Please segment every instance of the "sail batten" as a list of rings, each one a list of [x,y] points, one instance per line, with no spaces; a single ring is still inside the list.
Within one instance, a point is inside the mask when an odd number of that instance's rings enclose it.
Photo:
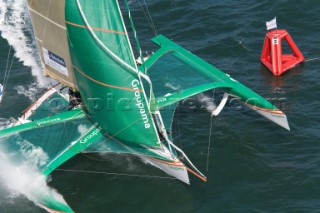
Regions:
[[[101,28],[94,28],[93,26],[92,30],[95,31],[100,31],[110,33],[121,34],[126,35],[126,32],[121,32],[113,30]],[[66,20],[66,24],[72,25],[73,26],[82,28],[89,29],[89,27],[87,27],[87,26],[74,23],[67,21]]]
[[[63,25],[61,25],[51,19],[50,19],[44,15],[43,15],[37,11],[33,9],[30,7],[28,7],[28,10],[33,13],[39,16],[49,22],[50,22],[60,28],[64,30],[66,30],[66,27]]]
[[[96,35],[84,12],[80,2],[79,0],[76,0],[77,5],[82,18],[87,28],[97,43],[107,51],[110,56],[111,56],[118,62],[126,68],[134,72],[138,72],[135,64],[133,55],[129,56],[130,54],[125,53],[123,54],[118,48],[118,52],[116,53],[107,47],[103,41]],[[131,46],[128,38],[126,37],[127,41],[120,45],[122,43],[116,43],[117,45],[121,46],[127,44],[126,46],[121,48],[123,50],[128,49],[131,51],[131,55],[132,53]],[[121,29],[126,30],[126,29],[123,22],[121,13],[117,14],[122,24],[122,25]],[[117,7],[115,8],[119,8],[119,7],[116,0]],[[115,21],[118,17],[114,17]],[[97,24],[101,24],[99,20]],[[122,55],[122,57],[120,56],[118,55]],[[126,56],[127,54],[127,57],[123,57]],[[103,35],[102,38],[103,40]]]
[[[136,90],[132,88],[125,87],[113,85],[102,82],[95,79],[89,76],[79,69],[78,67],[74,66],[73,66],[75,70],[81,74],[88,79],[97,84],[107,87],[123,90],[134,91],[143,92],[143,90]]]

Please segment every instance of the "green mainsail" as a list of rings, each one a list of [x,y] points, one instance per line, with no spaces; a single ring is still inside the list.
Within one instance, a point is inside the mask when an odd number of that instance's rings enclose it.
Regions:
[[[41,57],[51,75],[66,85],[76,88],[80,91],[84,103],[82,107],[68,111],[67,108],[58,112],[53,109],[45,109],[50,107],[51,100],[61,96],[54,94],[39,107],[37,112],[31,115],[27,123],[5,129],[0,131],[0,147],[10,153],[13,161],[23,161],[25,156],[21,155],[21,149],[41,149],[46,155],[45,161],[37,166],[43,175],[47,176],[53,171],[76,154],[86,152],[135,154],[157,166],[170,175],[189,184],[187,169],[201,178],[206,179],[193,165],[184,153],[171,140],[170,131],[175,107],[180,101],[206,91],[217,88],[224,90],[225,94],[229,94],[264,116],[289,130],[286,116],[269,102],[245,86],[160,34],[151,40],[158,45],[159,49],[138,67],[132,49],[119,4],[118,0],[78,0],[36,1],[28,0],[29,7],[38,43],[39,52],[45,51]],[[67,212],[72,212],[71,208],[64,202],[48,194],[35,194],[37,203],[50,211]],[[51,43],[52,36],[39,39],[38,37],[47,24],[51,31],[59,27],[59,37],[64,41],[60,43],[58,38]],[[51,8],[64,8],[65,14],[56,15]],[[186,159],[185,163],[194,169],[189,169],[179,159],[177,153],[181,153]],[[70,51],[60,55],[60,45],[63,50]],[[67,104],[65,99],[62,103]]]
[[[131,48],[127,32],[124,26],[118,3],[117,1],[72,1],[66,1],[66,18],[68,38],[73,67],[80,91],[89,113],[91,113],[94,120],[97,121],[108,134],[128,144],[141,144],[156,147],[160,147],[160,143],[148,105],[146,101],[145,94]]]

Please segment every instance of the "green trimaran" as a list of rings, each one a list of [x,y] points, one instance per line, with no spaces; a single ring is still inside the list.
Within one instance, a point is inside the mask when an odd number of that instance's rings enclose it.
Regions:
[[[64,103],[63,95],[53,89],[27,111],[14,126],[0,131],[0,140],[8,152],[16,149],[21,150],[22,143],[24,148],[40,148],[47,156],[46,163],[37,165],[45,177],[78,153],[127,153],[136,155],[162,170],[169,175],[189,184],[188,171],[202,179],[207,179],[191,162],[181,149],[174,144],[170,133],[174,110],[167,110],[174,108],[179,101],[212,89],[219,88],[225,92],[221,102],[212,114],[217,115],[221,111],[229,96],[235,97],[246,105],[267,118],[285,128],[289,129],[286,116],[273,105],[263,98],[237,81],[178,45],[162,35],[158,35],[151,40],[160,48],[147,59],[143,58],[129,11],[129,19],[137,47],[141,64],[137,65],[121,12],[118,0],[40,0],[28,0],[28,6],[41,59],[44,65],[45,74],[80,92],[83,100],[83,106],[70,110],[64,110],[60,108],[48,117],[44,109],[52,105],[52,100],[60,100],[60,105]],[[47,194],[35,193],[34,197],[39,204],[51,212],[73,212],[71,208],[64,202]],[[124,0],[123,5],[129,10],[128,3]],[[183,156],[183,163],[178,156]]]

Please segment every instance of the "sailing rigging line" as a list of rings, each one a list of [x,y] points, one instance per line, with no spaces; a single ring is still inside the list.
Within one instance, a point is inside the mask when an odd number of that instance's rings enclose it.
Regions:
[[[320,57],[314,57],[316,58],[306,59],[305,62],[316,61],[320,60]]]
[[[149,77],[149,76],[146,75],[146,71],[147,71],[144,65],[142,65],[144,69],[144,73],[143,73],[139,71],[136,62],[135,65],[136,73],[138,73],[138,77],[142,88],[143,94],[148,106],[149,111],[150,109],[150,107],[152,95],[152,83]],[[131,17],[131,14],[128,2],[125,0],[125,2],[129,15],[130,22],[133,30],[134,32],[136,43],[139,50],[139,52],[142,64],[144,64],[144,58],[142,54],[142,50],[140,46],[139,42],[133,21]],[[134,59],[134,54],[132,48],[132,44],[131,46],[130,40],[128,36],[127,29],[126,29],[122,14],[120,9],[119,2],[117,1],[119,13],[121,14],[121,17],[122,23],[126,32],[126,36],[132,56]],[[146,96],[143,84],[141,80],[141,76],[142,77],[149,83],[150,87],[149,103]],[[152,117],[151,115],[151,119],[154,126],[154,122]]]
[[[10,57],[12,46],[10,45],[9,51],[8,53],[6,66],[4,78],[3,83],[2,93],[4,93],[6,85],[7,85],[9,77],[9,75],[12,69],[13,64],[14,56],[12,56],[10,66],[9,65]]]
[[[206,170],[209,171],[209,163],[210,153],[211,141],[212,133],[213,117],[215,115],[211,114],[210,130],[209,129],[209,133],[210,131],[208,143],[207,154],[207,159]],[[213,102],[214,100],[215,88],[214,87],[213,94]]]
[[[204,177],[206,176],[202,174],[194,165],[184,152],[171,141],[165,133],[164,135],[163,135],[166,140],[170,146],[173,146],[171,147],[175,148],[175,150],[181,153],[187,161],[198,173],[199,174]]]
[[[127,130],[128,129],[132,126],[136,124],[143,119],[141,118],[138,119],[129,125],[121,129],[117,132],[115,134],[111,135],[107,132],[103,133],[104,136],[106,136],[106,139],[95,145],[89,149],[87,150],[89,151],[93,149],[100,144],[101,144],[109,140],[112,140],[123,145],[122,143],[118,141],[115,137],[120,134]],[[151,114],[148,114],[149,118],[153,117],[151,115]],[[85,112],[85,113],[87,116],[89,115]]]
[[[5,73],[3,83],[4,84],[6,80],[7,71],[8,69],[9,59],[11,51],[11,47],[12,49],[11,44],[8,52],[8,53],[6,65]]]
[[[208,142],[207,155],[207,159],[206,170],[209,171],[209,165],[210,151],[211,143],[212,131],[213,119],[213,115],[211,115],[210,130],[209,138]]]
[[[176,107],[176,108],[178,112],[178,125],[177,123],[178,127],[178,133],[179,139],[180,147],[182,147],[181,132],[180,125],[180,103],[179,101]]]
[[[137,48],[139,52],[139,56],[141,60],[142,64],[142,65],[144,68],[144,73],[146,73],[146,70],[143,64],[144,64],[145,60],[144,62],[144,58],[143,56],[141,47],[137,36],[137,32],[134,25],[132,18],[131,13],[128,2],[126,1],[128,0],[126,0],[124,1],[128,12],[129,18],[133,33],[134,33],[134,37],[136,42]]]
[[[159,128],[159,130],[164,137],[167,138],[168,138],[167,131],[166,133],[166,128],[164,127],[163,120],[162,118],[159,110],[157,110],[154,112],[158,128]],[[169,142],[168,145],[171,155],[172,155],[173,151],[172,153],[172,148]]]
[[[118,173],[112,173],[100,171],[84,170],[66,169],[55,169],[55,171],[69,172],[82,173],[99,174],[109,175],[124,176],[133,177],[150,178],[168,179],[177,179],[172,177],[167,176],[163,176],[145,175],[134,174]]]
[[[127,31],[127,30],[123,17],[119,3],[119,1],[117,0],[116,3],[117,3],[118,13],[120,14],[121,22],[122,20],[122,25],[124,29],[124,30],[126,33],[126,38],[129,45],[128,44],[130,51],[132,60],[134,61],[134,67],[137,71],[137,73],[139,73],[137,63],[135,61],[135,57],[131,43],[128,32]]]
[[[150,26],[150,27],[155,35],[156,37],[158,34],[158,33],[155,27],[152,17],[151,17],[149,9],[145,1],[146,0],[142,0],[144,1],[144,5],[146,9],[145,10],[143,6],[140,1],[141,0],[138,0],[140,6]]]

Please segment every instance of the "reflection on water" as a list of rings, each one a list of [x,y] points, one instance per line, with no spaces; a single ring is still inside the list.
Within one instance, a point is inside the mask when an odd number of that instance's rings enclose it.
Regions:
[[[265,80],[265,82],[273,88],[281,88],[285,86],[287,79],[293,76],[300,74],[303,70],[304,64],[302,64],[298,65],[293,68],[286,71],[283,75],[279,76],[274,76],[271,71],[262,64],[261,63],[260,72]]]

